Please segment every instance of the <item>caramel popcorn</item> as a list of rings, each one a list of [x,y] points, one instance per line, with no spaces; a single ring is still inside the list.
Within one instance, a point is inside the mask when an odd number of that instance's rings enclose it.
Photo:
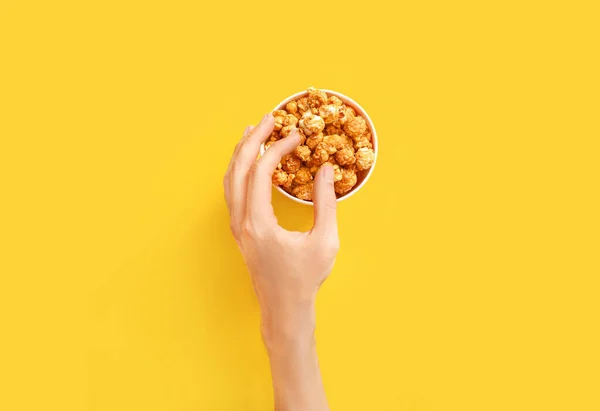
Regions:
[[[288,126],[283,127],[280,132],[281,137],[285,137],[289,136],[290,133],[297,128],[296,127],[295,125],[286,125]]]
[[[288,126],[293,125],[291,126],[296,126],[298,122],[298,118],[296,117],[292,114],[288,114],[284,117],[283,122],[283,126]]]
[[[351,146],[346,146],[336,152],[335,157],[339,165],[343,165],[341,166],[347,165],[354,164],[356,160],[354,150]]]
[[[340,181],[343,177],[342,170],[339,165],[335,164],[334,166],[333,164],[334,174],[334,182]]]
[[[281,185],[287,182],[288,178],[288,174],[284,171],[279,169],[276,169],[272,177],[272,181],[274,185]]]
[[[293,173],[297,172],[300,168],[302,164],[302,161],[297,157],[291,154],[286,154],[282,159],[282,166],[283,170],[289,173]]]
[[[299,126],[303,131],[306,136],[310,136],[311,134],[318,133],[322,132],[325,126],[324,120],[319,116],[314,114],[310,111],[307,111],[299,122]]]
[[[298,170],[295,174],[294,184],[299,185],[306,184],[313,180],[313,176],[308,167],[304,166]]]
[[[306,140],[306,145],[310,148],[308,149],[314,150],[317,145],[323,140],[323,133],[319,133],[319,134],[309,136]]]
[[[311,157],[311,151],[309,147],[305,145],[299,145],[295,150],[294,154],[302,161],[305,162],[309,161]]]
[[[356,166],[358,170],[366,170],[370,168],[373,164],[375,159],[374,151],[369,148],[362,148],[357,151],[355,155],[356,159]]]
[[[327,102],[328,98],[325,92],[322,91],[311,87],[311,88],[308,89],[308,100],[310,107],[319,107]]]
[[[285,109],[274,110],[275,124],[274,131],[265,144],[265,150],[280,139],[289,136],[295,129],[301,136],[301,142],[292,153],[284,156],[273,175],[273,183],[292,195],[303,200],[312,201],[313,178],[323,164],[330,163],[334,170],[334,189],[338,197],[348,193],[374,164],[375,158],[372,141],[372,136],[364,118],[356,113],[352,107],[347,105],[337,96],[329,96],[322,90],[310,88],[305,96],[289,102],[285,105]]]
[[[354,170],[345,168],[347,169],[342,169],[342,178],[338,181],[334,182],[334,189],[336,193],[340,194],[344,194],[350,191],[354,186],[357,182],[357,176]]]
[[[361,136],[366,130],[367,126],[365,121],[362,117],[358,116],[348,121],[344,124],[343,128],[347,135],[354,138]]]
[[[329,124],[332,123],[339,118],[339,114],[340,110],[338,106],[331,105],[327,104],[325,104],[320,107],[318,111],[319,116],[324,120],[325,124]]]
[[[329,154],[327,150],[327,145],[326,145],[322,142],[315,147],[312,158],[315,165],[320,165],[326,162],[329,158]]]
[[[312,196],[313,184],[314,183],[310,182],[309,183],[296,186],[292,189],[292,194],[297,197],[303,200],[312,201]]]
[[[285,109],[287,112],[293,115],[297,113],[298,111],[298,105],[296,101],[292,101],[288,103],[287,102]]]
[[[343,103],[341,99],[340,100],[337,96],[331,95],[327,100],[327,102],[328,104],[340,107],[343,106]]]

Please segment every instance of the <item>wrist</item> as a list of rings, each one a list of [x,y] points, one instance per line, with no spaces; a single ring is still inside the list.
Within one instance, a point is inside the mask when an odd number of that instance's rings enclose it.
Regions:
[[[261,309],[261,334],[269,355],[279,352],[285,352],[291,350],[299,350],[308,349],[315,346],[314,334],[316,326],[316,315],[314,301],[310,301],[303,304],[286,305],[275,309]]]

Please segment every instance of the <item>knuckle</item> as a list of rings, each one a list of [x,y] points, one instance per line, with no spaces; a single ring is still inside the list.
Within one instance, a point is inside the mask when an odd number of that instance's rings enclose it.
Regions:
[[[237,225],[232,220],[230,223],[230,229],[232,233],[235,238],[238,238],[239,234],[239,229]]]
[[[250,237],[254,237],[255,230],[254,232],[254,227],[250,220],[245,220],[242,224],[242,233],[246,236]]]

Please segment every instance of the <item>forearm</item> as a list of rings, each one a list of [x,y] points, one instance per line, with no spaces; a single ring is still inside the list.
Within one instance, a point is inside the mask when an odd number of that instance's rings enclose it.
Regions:
[[[318,360],[314,335],[315,323],[314,303],[304,309],[298,310],[289,310],[272,315],[264,314],[262,332],[270,361],[275,401],[275,411],[311,410],[318,411],[329,410],[322,381]]]

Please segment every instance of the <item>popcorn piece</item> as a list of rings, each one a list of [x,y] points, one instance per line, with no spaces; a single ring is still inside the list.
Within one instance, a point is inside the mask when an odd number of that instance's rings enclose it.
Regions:
[[[297,100],[297,106],[299,114],[304,115],[310,108],[308,103],[308,99],[307,97],[303,97]]]
[[[328,98],[325,92],[312,87],[308,89],[308,98],[309,106],[318,108],[319,107],[327,102]]]
[[[292,131],[296,129],[296,126],[294,125],[289,125],[283,127],[280,132],[281,137],[285,137],[289,136],[292,132]]]
[[[342,135],[332,134],[334,135],[329,135],[324,137],[323,140],[327,145],[334,147],[336,151],[341,149],[349,145],[350,144],[349,140],[344,136]],[[328,153],[334,155],[335,151]]]
[[[296,101],[292,101],[286,104],[286,109],[288,113],[294,115],[292,114],[298,113],[298,105]]]
[[[349,121],[353,120],[356,116],[355,112],[354,111],[351,107],[347,106],[343,106],[343,107],[339,114],[339,118],[335,121],[334,120],[333,125],[337,127],[341,127],[346,123]]]
[[[341,135],[343,134],[343,130],[341,128],[337,127],[332,124],[328,124],[325,129],[325,133],[328,135],[335,135],[333,134]]]
[[[325,124],[329,124],[332,123],[339,118],[339,113],[340,111],[338,106],[331,105],[327,104],[320,106],[320,107],[318,111],[319,116],[323,118]]]
[[[291,191],[292,184],[295,178],[295,174],[291,173],[287,175],[287,181],[282,184],[281,187],[285,190],[289,192],[290,189]]]
[[[344,124],[343,128],[347,135],[353,138],[359,137],[366,131],[367,127],[365,120],[360,116],[356,116],[353,120],[348,121]]]
[[[313,113],[308,110],[299,122],[299,127],[304,131],[305,135],[309,136],[314,133],[318,133],[322,132],[325,126],[324,120],[320,116],[312,114]]]
[[[299,185],[307,184],[308,183],[313,180],[313,176],[310,171],[311,170],[307,167],[301,167],[295,174],[294,184]]]
[[[355,155],[356,159],[356,166],[358,170],[366,170],[370,168],[373,164],[375,159],[374,151],[369,148],[362,148],[357,151]]]
[[[355,149],[358,150],[362,148],[372,148],[373,146],[370,140],[363,136],[361,136],[354,140],[355,141],[354,146]]]
[[[340,107],[343,106],[343,103],[341,99],[340,100],[337,96],[331,95],[327,100],[327,104],[328,104]]]
[[[272,141],[276,141],[280,139],[280,136],[278,132],[277,131],[273,131],[270,136],[269,140]]]
[[[283,126],[287,126],[291,125],[296,126],[296,125],[298,122],[298,118],[297,118],[292,114],[287,114],[284,118],[283,122]]]
[[[273,115],[275,120],[274,131],[278,131],[283,127],[283,123],[284,119],[287,114],[288,113],[284,110],[274,110]]]
[[[275,185],[279,186],[287,182],[288,178],[288,174],[284,171],[282,170],[276,169],[272,177],[272,183]]]
[[[322,142],[315,147],[314,152],[312,157],[315,165],[320,165],[326,162],[329,158],[329,154],[327,150],[327,145]]]
[[[302,161],[308,161],[311,157],[311,151],[309,147],[305,145],[299,145],[295,150],[294,154]]]
[[[356,160],[354,152],[354,149],[350,146],[346,146],[336,152],[335,157],[338,163],[339,164],[343,166],[346,165],[354,164]]]
[[[315,148],[323,139],[324,138],[322,133],[317,133],[319,134],[314,134],[310,136],[306,139],[306,145],[310,148],[308,149],[314,150]]]
[[[296,173],[300,168],[302,164],[301,160],[297,157],[291,154],[288,154],[283,157],[281,161],[283,170],[289,173]]]
[[[342,178],[338,181],[334,183],[334,189],[337,194],[344,194],[348,192],[356,185],[357,181],[357,176],[354,170],[346,168],[342,170]]]
[[[293,188],[292,193],[295,196],[303,200],[312,201],[312,196],[313,184],[314,183],[310,182],[309,183],[301,185],[299,185]]]
[[[342,180],[343,176],[342,170],[339,165],[335,164],[334,166],[333,164],[334,174],[334,183],[338,181]]]

